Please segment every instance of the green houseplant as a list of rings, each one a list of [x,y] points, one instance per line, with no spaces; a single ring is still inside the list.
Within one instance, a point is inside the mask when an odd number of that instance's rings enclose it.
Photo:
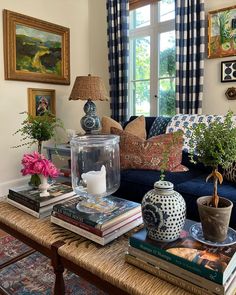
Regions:
[[[218,197],[218,181],[221,185],[223,181],[223,176],[219,171],[219,167],[228,168],[236,159],[236,127],[234,127],[232,118],[233,114],[230,110],[225,117],[223,124],[222,122],[216,120],[208,124],[202,123],[198,123],[196,127],[192,131],[192,135],[190,141],[190,158],[193,163],[196,163],[193,156],[197,155],[197,160],[207,166],[212,168],[212,172],[206,179],[207,182],[210,178],[213,178],[213,192],[212,196],[201,197],[197,201],[200,218],[202,223],[203,233],[205,238],[212,241],[220,242],[226,239],[232,207],[232,202],[222,197]]]
[[[30,147],[35,144],[37,144],[37,149],[39,154],[43,153],[42,152],[42,145],[44,141],[49,141],[52,137],[57,142],[56,133],[57,128],[61,128],[64,129],[63,122],[53,114],[49,112],[45,112],[43,116],[32,116],[25,112],[21,114],[27,114],[27,116],[21,124],[21,127],[13,134],[20,134],[22,137],[21,144],[14,146],[15,149],[22,146],[26,146]],[[31,177],[30,184],[37,186],[40,184],[40,180],[37,174],[33,174]]]
[[[35,117],[28,114],[27,115],[27,116],[22,123],[21,126],[14,134],[20,134],[22,137],[21,141],[22,143],[13,147],[15,148],[23,146],[27,146],[30,147],[34,144],[37,144],[37,148],[39,153],[43,152],[42,151],[42,145],[43,141],[47,141],[53,138],[54,138],[56,142],[56,129],[58,128],[62,128],[64,129],[62,121],[50,112],[46,112],[43,116],[37,116]]]

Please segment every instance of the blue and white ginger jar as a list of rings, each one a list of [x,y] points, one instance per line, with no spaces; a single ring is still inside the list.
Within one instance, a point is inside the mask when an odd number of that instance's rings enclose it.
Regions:
[[[181,230],[183,229],[186,217],[186,206],[185,201],[181,195],[178,192],[174,191],[174,187],[172,183],[167,181],[158,181],[154,183],[154,188],[145,194],[142,203],[142,210],[143,220],[148,232],[148,237],[155,240],[163,242],[168,242],[173,241],[179,238]]]

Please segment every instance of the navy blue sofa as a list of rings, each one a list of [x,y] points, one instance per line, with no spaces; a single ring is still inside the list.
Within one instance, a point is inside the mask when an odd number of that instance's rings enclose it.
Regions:
[[[174,185],[174,189],[180,193],[185,199],[187,207],[187,218],[198,221],[199,217],[196,202],[198,197],[212,194],[213,189],[213,185],[211,181],[207,182],[205,181],[206,177],[209,173],[210,169],[206,168],[200,162],[196,165],[190,162],[187,152],[183,151],[182,156],[182,164],[189,168],[189,171],[185,172],[165,172],[165,180],[172,182]],[[119,197],[138,202],[141,202],[145,193],[153,188],[154,183],[159,180],[160,175],[160,171],[130,169],[121,171],[121,182],[119,190],[113,194]],[[236,229],[236,184],[224,180],[222,185],[218,185],[218,195],[230,199],[234,204],[231,217],[230,226]],[[155,117],[146,117],[146,129],[148,134]],[[136,117],[131,117],[130,121],[134,119]]]

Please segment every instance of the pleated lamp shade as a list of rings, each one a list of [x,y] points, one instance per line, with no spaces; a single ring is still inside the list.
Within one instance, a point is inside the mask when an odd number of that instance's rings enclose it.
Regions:
[[[103,101],[107,101],[108,97],[106,89],[104,84],[101,78],[97,76],[92,76],[90,75],[86,76],[77,76],[71,93],[69,97],[69,100],[90,100],[94,101],[98,100]]]

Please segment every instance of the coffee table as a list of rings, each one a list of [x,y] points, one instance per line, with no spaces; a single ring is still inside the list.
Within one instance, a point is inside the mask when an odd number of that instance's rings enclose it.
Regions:
[[[129,232],[106,246],[100,246],[82,237],[51,223],[49,218],[39,220],[3,201],[0,201],[0,228],[11,234],[20,240],[51,259],[55,275],[55,279],[54,294],[58,295],[65,294],[63,275],[64,268],[67,268],[95,285],[109,294],[146,294],[155,294],[168,295],[172,294],[179,295],[188,295],[191,294],[154,276],[153,276],[129,264],[124,261],[124,255],[128,245]]]

